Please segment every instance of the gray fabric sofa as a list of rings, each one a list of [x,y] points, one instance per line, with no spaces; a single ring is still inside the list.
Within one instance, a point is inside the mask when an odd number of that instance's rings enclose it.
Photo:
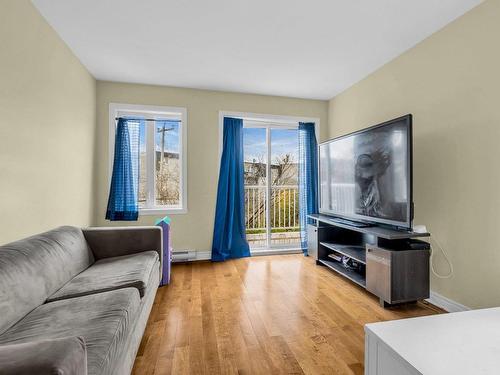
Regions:
[[[130,374],[161,277],[162,263],[162,233],[159,227],[79,228],[66,226],[8,244],[0,246],[0,374],[69,374],[73,375],[116,374]]]

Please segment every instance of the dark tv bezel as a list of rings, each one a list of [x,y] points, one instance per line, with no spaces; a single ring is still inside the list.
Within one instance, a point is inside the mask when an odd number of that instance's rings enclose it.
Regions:
[[[380,224],[410,230],[412,229],[413,213],[413,149],[412,114],[409,114],[375,125],[322,142],[318,146],[318,155],[319,211],[322,214],[362,222]],[[407,203],[407,216],[406,221],[400,221],[383,219],[369,216],[356,214],[350,215],[341,214],[321,207],[321,162],[320,153],[321,147],[340,140],[346,138],[369,132],[376,129],[396,123],[396,122],[405,121],[408,128],[407,143],[408,156],[407,165],[408,172],[407,191],[407,195],[409,199]]]

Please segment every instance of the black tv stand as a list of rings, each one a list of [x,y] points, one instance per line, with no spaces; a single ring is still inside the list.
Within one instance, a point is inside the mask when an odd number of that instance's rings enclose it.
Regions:
[[[429,270],[430,244],[415,238],[428,237],[430,233],[421,233],[373,225],[368,227],[352,225],[344,220],[340,221],[336,218],[320,214],[307,215],[310,222],[308,226],[308,254],[315,259],[317,264],[328,268],[336,273],[345,277],[378,297],[382,307],[429,298],[430,291]],[[348,260],[351,267],[344,266],[342,260]]]
[[[362,228],[365,227],[369,227],[374,226],[374,224],[356,221],[354,221],[342,218],[336,217],[331,217],[331,220],[335,222],[353,226],[356,227]]]

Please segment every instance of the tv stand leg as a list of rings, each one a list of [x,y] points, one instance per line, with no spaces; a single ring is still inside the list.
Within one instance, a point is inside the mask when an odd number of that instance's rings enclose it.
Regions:
[[[381,298],[379,298],[379,305],[384,308],[391,307],[392,305]]]

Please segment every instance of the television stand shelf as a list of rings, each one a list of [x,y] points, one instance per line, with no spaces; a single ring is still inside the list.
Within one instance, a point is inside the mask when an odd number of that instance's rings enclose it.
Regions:
[[[334,251],[342,255],[344,255],[361,263],[366,264],[366,250],[364,246],[349,245],[345,245],[327,242],[320,242],[320,246],[321,245]]]
[[[319,263],[325,266],[347,278],[353,282],[365,288],[366,288],[366,278],[361,274],[357,272],[347,269],[341,265],[341,263],[334,261],[325,260],[321,259],[323,260],[318,260]]]
[[[307,216],[310,222],[308,226],[308,245],[309,255],[313,257],[318,265],[322,265],[352,281],[378,297],[381,305],[386,306],[429,298],[429,268],[430,246],[427,242],[416,239],[430,236],[430,233],[420,233],[380,226],[359,227],[350,225],[344,222],[338,222],[326,215],[315,214]],[[348,263],[348,267],[344,266],[344,262]]]

